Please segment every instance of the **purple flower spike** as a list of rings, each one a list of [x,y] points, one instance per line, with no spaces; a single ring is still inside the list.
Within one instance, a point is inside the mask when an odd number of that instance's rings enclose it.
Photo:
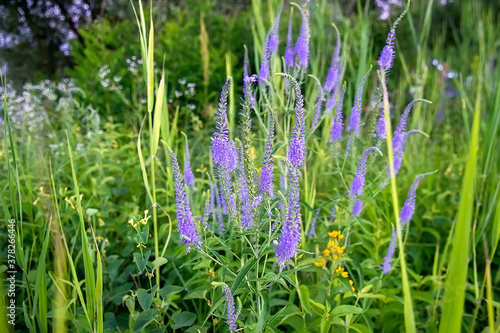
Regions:
[[[185,189],[184,179],[181,173],[176,155],[169,147],[168,151],[171,159],[174,178],[174,184],[176,199],[176,209],[178,226],[178,230],[181,242],[188,247],[187,251],[191,250],[188,246],[197,245],[201,246],[201,239],[196,228],[196,224],[192,215],[189,201]]]
[[[282,3],[279,8],[274,20],[273,28],[270,36],[269,47],[269,52],[274,53],[276,53],[278,49],[279,39],[279,24],[280,16],[282,11],[283,3]]]
[[[394,134],[393,141],[393,149],[395,152],[402,148],[404,144],[403,142],[405,138],[405,134],[407,122],[408,120],[409,114],[413,106],[418,102],[422,101],[426,101],[427,100],[419,99],[415,99],[407,105],[401,117],[400,121]]]
[[[186,185],[190,186],[194,186],[194,175],[191,168],[190,163],[190,156],[188,142],[186,136],[185,140],[184,159],[184,176]]]
[[[289,179],[288,211],[282,229],[281,234],[278,240],[278,244],[275,248],[275,253],[280,269],[283,269],[286,265],[296,254],[301,238],[301,224],[300,201],[299,176],[299,170],[291,166],[288,171]]]
[[[386,43],[381,53],[377,63],[380,70],[389,71],[392,67],[395,54],[394,45],[395,35],[397,26],[401,20],[407,12],[409,8],[409,2],[405,9],[394,23],[391,28],[387,38]]]
[[[238,315],[235,308],[234,298],[230,288],[226,285],[225,286],[224,284],[223,289],[226,299],[226,309],[227,313],[226,318],[227,316],[227,321],[226,321],[229,327],[229,331],[232,332],[236,331],[237,327],[236,323]]]
[[[418,184],[422,178],[423,179],[426,175],[427,176],[433,173],[427,173],[417,176],[412,185],[408,194],[408,197],[404,205],[401,210],[400,217],[400,221],[403,223],[409,223],[411,220],[413,216],[415,208],[416,198],[416,192]]]
[[[309,238],[313,238],[316,232],[316,230],[317,220],[320,213],[320,209],[317,209],[313,217],[310,228],[309,229],[308,236]]]
[[[386,138],[386,132],[385,115],[384,117],[385,109],[383,103],[382,104],[382,105],[379,119],[377,124],[377,128],[375,136],[378,136],[380,139],[385,140]]]
[[[367,159],[370,153],[375,150],[381,154],[380,150],[375,147],[370,147],[365,150],[361,157],[356,173],[355,177],[350,188],[349,193],[352,197],[359,196],[363,194],[365,180],[366,168]]]
[[[335,26],[335,28],[337,35],[337,40],[330,68],[329,69],[326,80],[325,79],[324,90],[327,92],[331,92],[335,86],[339,78],[340,64],[340,51],[341,41],[339,31]]]
[[[273,149],[274,131],[275,123],[274,116],[269,112],[269,130],[268,135],[266,140],[265,151],[261,173],[260,182],[260,188],[261,192],[266,194],[270,196],[271,198],[274,197],[274,176],[273,172],[274,168]]]
[[[292,68],[294,65],[295,52],[292,39],[292,15],[290,15],[288,26],[287,39],[285,54],[284,58],[285,62],[285,67]]]
[[[315,127],[318,123],[321,115],[322,105],[325,100],[323,96],[323,90],[320,83],[318,81],[318,90],[317,99],[316,103],[315,110],[311,124],[311,128]]]
[[[356,199],[353,206],[352,212],[354,216],[359,217],[362,209],[363,207],[363,200],[358,198],[356,198]]]
[[[245,46],[244,62],[243,73],[243,93],[244,99],[246,102],[248,98],[248,100],[250,108],[254,108],[255,104],[255,98],[252,91],[252,83],[257,81],[255,80],[257,80],[256,76],[250,76],[249,69],[248,52]]]
[[[266,83],[266,85],[269,79],[270,63],[270,52],[269,48],[270,40],[270,33],[268,32],[265,39],[263,49],[262,59],[259,71],[259,84],[263,84]]]
[[[359,136],[360,132],[362,101],[363,89],[366,81],[369,75],[371,70],[369,70],[365,75],[361,81],[358,87],[353,107],[351,111],[351,114],[348,129],[350,132],[354,132],[356,136]]]
[[[295,49],[295,54],[297,54],[298,60],[298,65],[304,68],[308,68],[309,62],[309,37],[310,39],[309,32],[309,23],[308,14],[301,8],[302,19],[302,23],[300,32],[296,42]]]
[[[306,158],[305,135],[305,121],[304,102],[302,94],[299,86],[297,82],[294,78],[289,75],[285,75],[291,82],[294,88],[296,100],[295,120],[295,124],[291,135],[290,144],[288,152],[288,159],[293,166],[298,168],[302,167],[304,163]]]
[[[387,252],[386,256],[384,257],[384,261],[382,265],[381,266],[381,270],[382,270],[384,274],[388,274],[390,271],[393,259],[397,245],[397,235],[396,228],[393,227],[390,243]]]
[[[426,134],[418,130],[413,130],[406,133],[403,133],[401,141],[398,144],[397,149],[393,147],[394,151],[394,171],[395,175],[397,175],[400,169],[402,163],[405,147],[408,137],[412,134],[417,133],[421,133],[425,135]],[[389,179],[390,175],[390,167],[388,167],[387,172],[387,176]]]
[[[216,130],[213,135],[212,147],[212,155],[214,163],[219,165],[230,166],[234,165],[234,160],[231,158],[235,155],[230,151],[231,147],[228,136],[229,131],[226,118],[227,116],[227,102],[229,90],[232,83],[232,78],[229,77],[223,87],[220,98],[216,118]]]
[[[329,218],[329,223],[332,224],[335,218],[336,212],[337,203],[336,205],[335,203],[332,207]]]
[[[330,136],[329,142],[332,143],[338,141],[340,141],[342,137],[343,125],[343,119],[342,110],[344,97],[346,88],[345,83],[344,85],[338,99],[333,123],[331,131]]]

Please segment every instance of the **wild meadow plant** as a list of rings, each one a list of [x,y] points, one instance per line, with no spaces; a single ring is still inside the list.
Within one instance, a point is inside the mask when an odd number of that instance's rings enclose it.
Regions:
[[[271,297],[281,290],[297,289],[301,307],[307,312],[324,318],[313,327],[328,330],[332,324],[351,325],[358,318],[352,316],[363,311],[356,302],[337,314],[350,315],[344,319],[332,320],[330,312],[352,297],[359,300],[355,278],[350,278],[347,265],[353,260],[349,257],[350,235],[362,220],[363,207],[374,202],[373,198],[390,180],[394,209],[398,210],[396,176],[401,165],[405,142],[411,131],[406,131],[408,117],[415,100],[405,110],[393,136],[391,132],[386,78],[392,67],[395,55],[394,43],[397,26],[408,10],[409,4],[391,28],[377,64],[377,72],[380,95],[380,114],[376,129],[363,128],[362,109],[363,89],[370,76],[371,68],[363,77],[358,87],[348,123],[343,108],[348,83],[342,81],[346,61],[341,54],[341,42],[339,30],[334,26],[337,38],[334,54],[323,84],[310,70],[310,2],[304,2],[300,5],[293,4],[300,12],[301,24],[297,39],[293,40],[293,28],[290,14],[284,56],[279,55],[279,21],[287,6],[282,4],[277,11],[274,22],[265,37],[257,74],[252,76],[247,53],[243,66],[243,98],[241,104],[239,138],[229,130],[228,101],[234,78],[228,77],[221,91],[215,121],[215,130],[211,136],[209,183],[203,207],[198,208],[191,205],[190,188],[206,184],[202,179],[196,180],[192,171],[188,143],[189,132],[184,141],[184,172],[180,167],[173,141],[162,141],[172,167],[176,222],[180,243],[193,255],[185,265],[209,265],[213,289],[220,287],[218,303],[212,305],[203,327],[210,316],[224,318],[231,332],[243,328],[261,332],[266,328],[282,323],[287,312],[286,307],[271,314],[271,307],[281,304]],[[315,146],[327,146],[330,152],[329,163],[342,180],[338,196],[314,207],[312,221],[305,225],[303,200],[308,197],[308,188],[314,187],[315,170]],[[389,273],[397,245],[401,243],[401,223],[409,223],[416,200],[416,187],[422,175],[415,180],[400,216],[396,211],[391,241],[384,263],[380,263],[383,273]],[[325,304],[309,301],[309,289],[300,280],[308,271],[327,278]],[[148,46],[143,14],[138,16],[145,62],[152,50],[152,21]],[[309,76],[317,82],[316,102],[308,109],[303,91]],[[148,127],[168,129],[155,106],[154,121]],[[323,207],[331,205],[329,225],[321,225]],[[383,156],[383,149],[388,155],[388,161],[369,159],[373,152]],[[150,90],[152,67],[147,64],[145,77]],[[412,317],[411,304],[406,303],[408,295],[405,289],[405,311]],[[263,147],[259,160],[252,153],[256,145]],[[310,251],[319,246],[325,247],[320,256]],[[331,305],[329,298],[339,293],[343,296]],[[400,245],[401,269],[405,270],[403,251]],[[159,135],[152,136],[152,143],[156,148]],[[325,228],[329,241],[321,244]],[[158,277],[151,296],[160,288]],[[150,94],[149,110],[153,109],[153,96]],[[407,328],[412,329],[411,318],[407,317]],[[254,135],[263,133],[261,144]],[[305,121],[310,117],[312,122],[308,130]],[[226,311],[218,308],[225,299]],[[353,171],[348,170],[353,163],[358,167]],[[148,192],[156,192],[146,182]],[[362,136],[374,130],[375,136]],[[137,238],[140,247],[141,233],[139,229]],[[293,305],[293,298],[282,304]],[[149,255],[138,257],[141,263]],[[279,189],[275,186],[277,177],[280,181]],[[365,194],[365,187],[370,187],[370,194]],[[132,227],[136,228],[141,223],[133,222]],[[348,186],[348,180],[353,173],[354,177]],[[282,67],[284,72],[274,70]],[[314,176],[309,180],[311,170]]]

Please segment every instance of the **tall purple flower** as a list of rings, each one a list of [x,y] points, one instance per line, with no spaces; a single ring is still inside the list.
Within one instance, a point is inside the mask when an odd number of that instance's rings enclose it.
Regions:
[[[212,194],[210,195],[211,199],[211,210],[216,213],[217,226],[219,233],[220,234],[225,231],[224,221],[222,213],[222,206],[220,200],[220,196],[219,191],[216,184],[210,182],[210,190]]]
[[[378,136],[380,139],[385,140],[386,138],[386,132],[385,113],[385,108],[384,103],[381,103],[381,109],[379,119],[377,125],[376,133],[375,136]],[[390,112],[390,110],[387,110],[387,112]]]
[[[389,33],[387,37],[386,44],[383,49],[380,55],[377,63],[380,70],[385,71],[389,71],[392,67],[395,54],[394,45],[395,35],[397,26],[401,20],[407,12],[409,8],[409,2],[405,9],[394,23],[391,28]]]
[[[372,151],[379,150],[375,147],[370,147],[365,150],[362,155],[360,159],[356,173],[349,192],[350,196],[358,196],[363,194],[365,179],[367,164],[367,159],[369,155]]]
[[[269,51],[272,53],[276,53],[278,49],[279,39],[279,24],[280,16],[282,11],[283,3],[282,3],[279,8],[274,20],[272,31],[270,36],[269,47]]]
[[[285,67],[290,68],[294,66],[295,51],[292,39],[292,15],[290,15],[288,26],[287,39],[286,48],[284,57]]]
[[[227,323],[229,327],[229,331],[232,332],[236,331],[237,327],[236,323],[238,316],[236,312],[233,294],[232,293],[230,288],[226,285],[225,286],[224,284],[223,289],[226,299],[226,309],[227,313],[226,315],[227,319],[226,323]]]
[[[305,135],[305,121],[304,102],[302,94],[299,86],[297,82],[294,78],[289,75],[285,75],[291,82],[294,88],[296,100],[295,120],[295,124],[291,135],[290,144],[288,152],[288,159],[293,166],[298,168],[302,167],[304,163],[306,158]]]
[[[288,171],[289,181],[288,206],[287,215],[284,222],[281,233],[278,239],[278,243],[275,248],[275,254],[277,258],[278,264],[281,269],[285,267],[287,262],[289,262],[291,258],[295,256],[301,239],[301,224],[300,201],[299,176],[299,170],[291,165]]]
[[[336,210],[337,204],[335,203],[332,207],[331,212],[330,210],[329,220],[329,224],[332,224],[335,218],[336,212]]]
[[[352,212],[354,216],[359,217],[360,214],[364,204],[363,200],[358,197],[355,200],[352,210]]]
[[[185,140],[184,159],[184,176],[186,185],[190,186],[194,186],[194,175],[191,168],[190,163],[190,156],[188,142],[186,136]]]
[[[273,149],[274,131],[275,123],[274,116],[269,112],[269,129],[267,139],[266,138],[265,151],[263,161],[263,165],[261,170],[260,181],[260,188],[261,192],[266,194],[270,196],[271,198],[274,197],[274,173],[273,175],[274,168]]]
[[[298,58],[298,65],[304,68],[308,68],[309,62],[309,22],[308,13],[305,12],[305,9],[301,9],[302,19],[301,29],[298,36],[295,47],[295,53]]]
[[[317,209],[314,214],[309,230],[308,235],[309,238],[313,238],[316,232],[316,230],[317,220],[320,213],[320,209]]]
[[[366,81],[369,75],[371,70],[369,70],[365,75],[359,84],[355,98],[354,104],[352,108],[348,128],[349,131],[355,133],[356,136],[359,136],[360,132],[362,101],[363,89]]]
[[[329,142],[331,143],[333,142],[340,141],[342,137],[343,125],[343,119],[342,110],[344,97],[346,88],[345,83],[344,85],[338,99],[336,107],[336,110],[331,130]]]
[[[212,155],[214,163],[216,164],[233,170],[235,165],[235,158],[236,154],[233,141],[232,145],[229,140],[229,130],[227,124],[227,102],[229,90],[233,79],[229,77],[223,87],[220,98],[216,118],[216,130],[213,135],[212,147]]]
[[[270,65],[270,52],[269,48],[270,40],[270,35],[269,31],[266,35],[263,47],[263,51],[261,63],[259,71],[259,84],[262,84],[266,83],[266,85],[269,79]]]
[[[187,250],[189,253],[190,247],[188,246],[197,245],[201,245],[201,239],[196,228],[196,224],[191,212],[190,204],[185,189],[184,179],[180,170],[177,158],[174,152],[169,147],[168,149],[173,169],[174,181],[174,185],[176,197],[176,210],[178,226],[178,230],[181,242],[188,247]]]
[[[239,177],[239,185],[240,203],[242,212],[241,219],[241,227],[246,230],[253,225],[253,212],[254,208],[253,203],[250,197],[248,182],[248,179],[246,174],[244,165],[243,161],[244,157],[243,148],[239,147],[238,149],[239,155],[239,163],[238,167]]]
[[[409,223],[411,220],[413,216],[415,208],[416,198],[416,192],[418,184],[422,178],[423,179],[426,175],[427,176],[433,173],[425,173],[417,176],[412,185],[408,194],[408,197],[404,204],[404,205],[401,210],[400,217],[400,221],[403,223]]]
[[[340,35],[338,30],[334,25],[337,35],[337,40],[331,64],[325,81],[324,88],[325,92],[331,92],[339,79],[340,63],[340,50],[341,42]]]
[[[318,81],[318,88],[317,99],[315,107],[315,111],[311,123],[311,128],[315,127],[318,123],[321,115],[322,106],[324,101],[325,101],[323,94],[323,90],[320,83]]]
[[[387,252],[386,256],[384,257],[384,261],[382,265],[381,266],[381,270],[382,270],[384,274],[388,274],[390,271],[393,259],[397,245],[397,235],[396,228],[393,227],[390,243]]]
[[[248,55],[248,51],[245,46],[244,62],[243,73],[243,92],[244,100],[247,101],[248,99],[248,103],[250,107],[250,108],[254,108],[255,104],[255,98],[252,91],[252,83],[257,81],[255,80],[257,80],[256,76],[250,76],[249,67]]]
[[[394,148],[394,171],[395,175],[397,175],[400,169],[402,163],[405,147],[406,142],[408,138],[411,134],[417,133],[421,133],[425,135],[426,134],[418,130],[412,130],[406,133],[403,133],[402,139],[397,144],[397,148],[398,149]],[[390,167],[388,167],[387,172],[387,177],[390,177]]]
[[[392,140],[393,145],[393,149],[395,152],[402,148],[405,135],[407,122],[408,120],[409,114],[412,108],[417,102],[424,101],[426,102],[426,100],[420,99],[415,99],[407,105],[402,115],[399,123],[394,133],[393,142]]]

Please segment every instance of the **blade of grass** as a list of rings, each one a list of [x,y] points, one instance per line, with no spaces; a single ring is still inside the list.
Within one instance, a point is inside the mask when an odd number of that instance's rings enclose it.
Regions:
[[[78,214],[80,223],[79,223],[82,245],[82,255],[84,264],[86,295],[87,315],[92,327],[94,327],[95,311],[95,306],[96,302],[95,295],[95,277],[94,268],[91,257],[85,227],[85,222],[83,214],[81,199],[78,181],[74,164],[73,155],[69,138],[68,133],[66,132],[68,155],[69,156],[74,188],[76,196]]]
[[[46,275],[46,258],[48,246],[50,238],[51,223],[51,219],[49,219],[41,251],[39,257],[37,267],[36,276],[35,293],[33,309],[34,313],[38,312],[38,321],[41,332],[48,332],[47,315],[47,300]]]
[[[477,164],[477,153],[480,123],[481,105],[481,91],[482,79],[481,72],[479,69],[477,94],[475,102],[475,112],[472,130],[472,135],[469,150],[469,154],[464,175],[455,232],[448,274],[445,284],[445,292],[443,298],[443,312],[439,329],[440,333],[449,333],[460,332],[464,308],[465,288],[468,265],[468,257],[473,208],[475,189],[475,179]]]

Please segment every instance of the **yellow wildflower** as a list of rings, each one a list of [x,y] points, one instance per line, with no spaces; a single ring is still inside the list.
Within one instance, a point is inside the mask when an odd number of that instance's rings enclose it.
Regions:
[[[326,248],[323,252],[323,254],[326,258],[327,257],[330,255],[330,251],[327,249]]]
[[[345,271],[341,273],[341,276],[345,278],[349,277],[348,276],[348,272]]]
[[[330,240],[327,245],[328,248],[333,248],[335,245],[336,247],[335,242],[336,241],[331,240]]]
[[[337,238],[337,236],[338,236],[340,232],[338,231],[331,231],[333,232],[329,232],[328,235],[332,238]]]
[[[320,262],[316,262],[313,264],[317,267],[321,267],[325,265],[326,263],[325,259],[323,257]]]
[[[344,270],[344,268],[340,266],[335,270],[335,273],[339,274],[337,273],[342,273]]]
[[[355,288],[353,286],[353,280],[349,280],[349,282],[351,286],[353,293],[355,290]]]

